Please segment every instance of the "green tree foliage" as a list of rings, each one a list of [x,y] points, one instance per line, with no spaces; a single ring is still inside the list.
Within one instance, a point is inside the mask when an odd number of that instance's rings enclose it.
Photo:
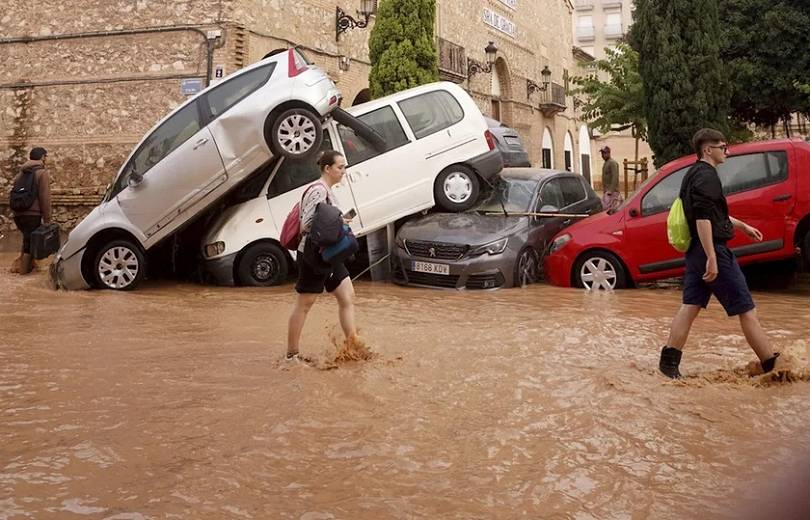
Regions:
[[[369,40],[369,52],[372,68],[369,79],[371,95],[375,98],[438,80],[438,63],[434,35],[436,4],[435,0],[383,0],[380,4],[376,22],[371,32]]]
[[[691,153],[691,137],[699,129],[707,126],[728,133],[729,86],[720,57],[720,27],[717,0],[636,0],[636,19],[630,35],[632,46],[639,52],[639,70],[644,86],[644,109],[648,126],[648,140],[655,154],[655,164],[659,166],[675,158]]]
[[[583,117],[602,133],[631,129],[636,141],[646,138],[647,128],[643,105],[644,97],[643,86],[638,68],[639,54],[627,44],[623,43],[613,48],[606,48],[607,57],[593,62],[597,73],[582,77],[576,77],[572,80],[577,87],[574,91],[574,95],[584,95],[585,101],[583,108]],[[603,73],[604,81],[599,78],[598,72]],[[638,160],[638,151],[635,158]]]
[[[770,126],[790,117],[793,112],[810,113],[810,92],[802,89],[802,85],[810,78],[810,3],[806,0],[721,0],[719,4],[723,14],[721,55],[728,68],[731,85],[731,112],[735,118],[746,122]]]

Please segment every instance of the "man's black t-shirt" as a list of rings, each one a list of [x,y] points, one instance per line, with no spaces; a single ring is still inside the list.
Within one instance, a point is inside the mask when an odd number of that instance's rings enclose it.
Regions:
[[[685,175],[681,186],[680,195],[691,234],[694,242],[699,242],[696,224],[697,220],[702,219],[711,220],[713,242],[723,244],[733,238],[734,232],[733,226],[729,218],[728,206],[716,168],[704,161],[697,161]]]

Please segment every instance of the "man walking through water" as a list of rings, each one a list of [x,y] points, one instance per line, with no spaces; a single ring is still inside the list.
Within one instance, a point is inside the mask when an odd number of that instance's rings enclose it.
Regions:
[[[600,151],[602,157],[604,161],[602,173],[603,193],[602,201],[603,209],[608,210],[614,209],[620,205],[623,200],[619,191],[619,165],[611,156],[611,150],[608,146],[604,146]]]
[[[747,341],[758,357],[765,373],[772,371],[779,353],[774,353],[758,318],[748,286],[734,254],[725,244],[733,237],[736,228],[755,241],[762,241],[762,232],[730,216],[717,168],[726,159],[727,147],[723,134],[713,129],[701,129],[694,136],[692,142],[698,160],[683,177],[680,195],[692,238],[689,248],[685,254],[686,267],[683,285],[683,303],[673,320],[668,340],[661,353],[659,368],[663,374],[673,379],[682,377],[679,370],[682,352],[692,325],[700,310],[706,307],[713,293],[729,316],[739,316],[741,327]]]

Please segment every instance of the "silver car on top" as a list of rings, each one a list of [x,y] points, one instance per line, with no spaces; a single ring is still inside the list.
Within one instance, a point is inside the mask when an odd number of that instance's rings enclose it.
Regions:
[[[233,74],[183,103],[151,129],[128,157],[110,185],[101,203],[73,229],[51,266],[51,279],[58,288],[74,289],[95,287],[122,290],[135,289],[146,272],[146,252],[199,214],[276,155],[299,159],[310,156],[319,150],[323,136],[322,121],[338,107],[342,95],[326,74],[307,60],[298,49],[280,49],[269,54],[259,62]]]

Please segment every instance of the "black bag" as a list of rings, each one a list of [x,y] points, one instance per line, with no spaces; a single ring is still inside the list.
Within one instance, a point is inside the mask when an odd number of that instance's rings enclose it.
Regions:
[[[327,247],[339,241],[342,235],[343,227],[342,213],[340,209],[327,203],[322,202],[317,205],[314,217],[310,228],[309,239],[316,245],[322,247]]]
[[[29,210],[38,198],[38,185],[35,172],[44,167],[36,165],[23,170],[16,178],[10,196],[9,205],[12,211],[19,213]]]
[[[31,233],[31,255],[37,260],[45,258],[57,252],[60,247],[60,242],[59,229],[58,224],[45,224],[40,226]]]

